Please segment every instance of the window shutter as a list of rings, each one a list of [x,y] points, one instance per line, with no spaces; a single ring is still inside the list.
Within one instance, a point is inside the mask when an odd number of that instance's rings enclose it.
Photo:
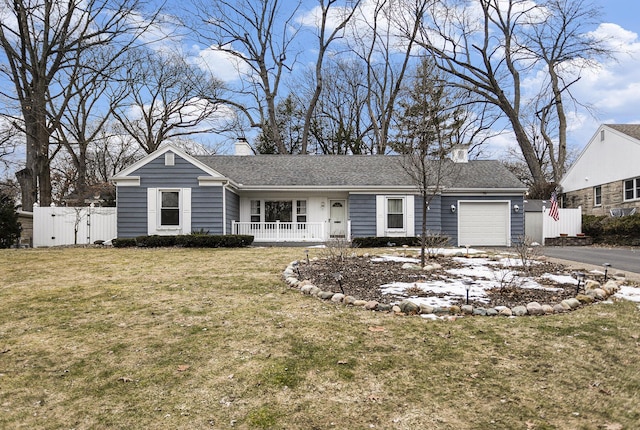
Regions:
[[[415,236],[415,204],[413,195],[408,195],[406,198],[406,211],[405,216],[407,233],[405,234],[409,237]]]
[[[183,234],[190,234],[192,229],[191,226],[191,217],[192,213],[191,208],[191,188],[183,188],[181,191],[182,200],[181,205],[182,203],[182,222],[181,222]]]
[[[386,206],[386,198],[382,195],[376,195],[376,236],[381,237],[385,237],[385,228],[386,224],[385,220]]]
[[[156,234],[157,230],[157,188],[148,188],[147,191],[147,234],[150,235]]]

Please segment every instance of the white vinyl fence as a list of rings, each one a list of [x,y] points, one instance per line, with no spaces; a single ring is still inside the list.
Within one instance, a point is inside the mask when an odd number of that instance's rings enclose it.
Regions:
[[[571,209],[559,209],[559,218],[557,222],[549,216],[549,208],[544,208],[543,212],[527,212],[525,218],[525,234],[535,241],[544,244],[544,239],[558,237],[562,234],[566,234],[570,236],[574,236],[582,232],[582,212],[581,208]]]
[[[92,244],[99,240],[106,241],[116,238],[117,220],[116,207],[43,207],[33,206],[33,247],[42,247],[68,245]]]

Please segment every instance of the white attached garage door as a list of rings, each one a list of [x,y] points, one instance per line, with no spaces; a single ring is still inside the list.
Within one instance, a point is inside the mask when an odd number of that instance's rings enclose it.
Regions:
[[[483,201],[465,202],[461,201],[458,205],[458,246],[510,246],[510,202],[491,202]]]

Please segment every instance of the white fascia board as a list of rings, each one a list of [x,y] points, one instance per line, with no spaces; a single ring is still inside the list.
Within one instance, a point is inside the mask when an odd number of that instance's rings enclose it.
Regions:
[[[140,186],[140,177],[138,176],[129,176],[125,177],[113,177],[109,179],[115,184],[115,185],[123,187],[128,186]]]
[[[239,185],[229,179],[216,177],[206,176],[198,176],[197,178],[200,186],[220,186],[229,185],[237,189]]]
[[[495,188],[484,190],[480,190],[476,188],[469,188],[465,189],[461,188],[449,188],[438,194],[440,194],[444,196],[461,194],[475,196],[482,196],[505,195],[512,195],[516,194],[524,196],[524,194],[527,190],[527,188]]]
[[[276,186],[266,186],[254,185],[246,186],[242,184],[238,184],[238,189],[244,191],[265,191],[286,192],[309,191],[336,192],[380,194],[381,193],[412,193],[417,192],[417,188],[413,186],[399,186],[391,187],[387,186],[383,187],[379,186],[284,186],[280,185]]]

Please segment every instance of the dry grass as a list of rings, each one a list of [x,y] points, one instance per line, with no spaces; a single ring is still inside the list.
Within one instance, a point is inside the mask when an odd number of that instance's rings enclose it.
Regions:
[[[266,428],[307,429],[634,429],[640,421],[640,312],[634,303],[598,304],[569,314],[537,318],[466,318],[447,323],[370,312],[309,298],[284,286],[279,276],[288,262],[304,256],[301,248],[221,250],[161,249],[56,249],[0,251],[0,428],[87,429],[119,428],[138,429]]]

